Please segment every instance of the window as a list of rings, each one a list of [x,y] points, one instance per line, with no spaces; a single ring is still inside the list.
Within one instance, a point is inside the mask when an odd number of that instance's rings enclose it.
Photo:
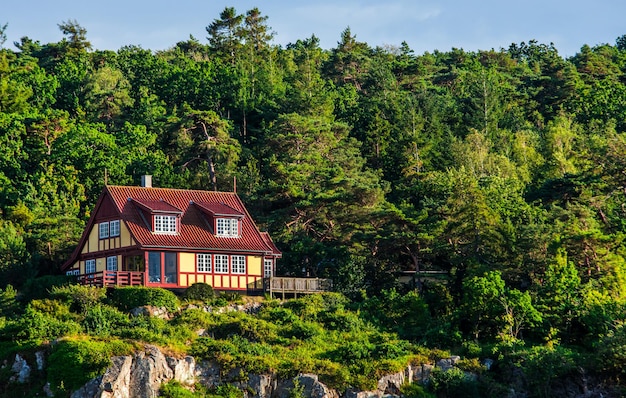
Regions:
[[[238,237],[238,220],[234,218],[230,219],[231,218],[219,218],[216,220],[217,224],[217,235],[227,237]]]
[[[109,271],[117,271],[118,269],[118,260],[117,256],[111,256],[106,258],[106,270]]]
[[[96,271],[96,263],[95,259],[85,260],[85,274],[89,274],[97,272]]]
[[[109,222],[109,233],[110,237],[116,237],[120,235],[120,220],[114,220]]]
[[[173,284],[177,283],[178,267],[178,257],[177,253],[173,252],[164,252],[164,259],[165,283],[173,283]]]
[[[99,225],[99,238],[101,239],[110,237],[109,236],[109,222],[101,222]]]
[[[269,278],[273,276],[273,260],[269,259],[264,259],[264,276],[265,278]]]
[[[79,269],[72,269],[74,270],[70,270],[66,271],[66,275],[70,276],[79,275],[80,273]]]
[[[215,264],[215,272],[218,273],[228,273],[228,256],[226,255],[216,255],[214,256]]]
[[[148,257],[148,277],[150,283],[160,283],[162,279],[161,272],[161,252],[149,252]]]
[[[197,272],[211,272],[212,268],[211,263],[211,254],[197,254]]]
[[[158,233],[171,234],[175,234],[177,231],[176,224],[177,226],[176,216],[166,215],[154,215],[154,232]]]
[[[232,273],[235,274],[244,274],[246,273],[245,260],[245,256],[238,255],[235,255],[231,256],[231,265]]]

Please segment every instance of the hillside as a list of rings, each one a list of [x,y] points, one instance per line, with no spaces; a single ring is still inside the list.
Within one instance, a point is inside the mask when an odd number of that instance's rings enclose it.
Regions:
[[[405,43],[397,48],[372,48],[345,29],[334,49],[323,50],[314,36],[281,47],[272,44],[267,18],[254,8],[256,18],[235,18],[232,27],[221,15],[208,26],[206,40],[191,38],[158,52],[129,45],[113,52],[93,49],[86,31],[75,21],[60,25],[65,37],[59,42],[43,43],[24,36],[17,45],[19,52],[0,48],[0,286],[5,296],[20,295],[19,305],[5,304],[2,329],[10,353],[19,345],[91,333],[109,324],[81,324],[87,312],[103,310],[111,323],[127,321],[116,312],[99,306],[69,309],[44,294],[79,239],[103,185],[138,185],[141,175],[152,174],[155,186],[190,189],[237,191],[261,229],[269,231],[284,257],[278,262],[278,275],[331,278],[337,288],[381,335],[349,346],[349,354],[370,362],[386,338],[391,339],[385,349],[402,356],[416,354],[415,347],[446,350],[478,359],[500,355],[523,367],[535,365],[538,387],[581,366],[619,385],[622,374],[626,287],[626,36],[617,37],[614,44],[586,44],[573,57],[563,58],[553,45],[535,42],[503,43],[502,49],[471,52],[458,49],[416,55]],[[174,326],[138,325],[136,340],[155,343]],[[308,333],[333,334],[331,324],[298,324]],[[273,318],[262,325],[273,339],[281,323]],[[342,365],[355,366],[339,352],[324,352]],[[254,348],[274,359],[276,347]],[[423,271],[437,271],[442,280],[425,279]],[[351,371],[340,376],[357,384]],[[399,276],[410,278],[409,286],[399,284]],[[359,373],[370,376],[374,369],[362,368]],[[548,396],[540,387],[535,395]]]

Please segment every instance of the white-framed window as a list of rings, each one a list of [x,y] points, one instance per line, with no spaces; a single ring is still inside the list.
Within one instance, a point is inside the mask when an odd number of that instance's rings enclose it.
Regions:
[[[218,236],[229,237],[236,237],[239,235],[238,230],[238,220],[235,218],[217,218],[216,223],[216,233]]]
[[[117,271],[118,269],[118,260],[117,256],[108,256],[106,260],[106,267],[107,271]]]
[[[231,269],[233,274],[244,274],[246,273],[246,269],[245,256],[241,255],[232,255],[231,258]]]
[[[109,236],[109,222],[101,222],[99,225],[99,238],[101,239],[110,237]]]
[[[66,275],[71,276],[78,275],[80,274],[80,270],[78,269],[72,269],[74,270],[70,270],[66,271]]]
[[[109,222],[109,236],[112,237],[116,237],[120,235],[120,220],[113,220]]]
[[[175,234],[177,231],[177,225],[176,216],[168,215],[154,215],[154,232],[156,233],[171,234]]]
[[[97,272],[96,271],[96,263],[95,259],[85,260],[85,274],[89,274]]]
[[[273,277],[273,267],[274,263],[272,259],[264,259],[264,277],[267,278]]]
[[[197,272],[211,272],[212,270],[211,254],[197,254]]]
[[[228,273],[228,256],[226,255],[220,255],[216,254],[214,257],[215,267],[215,272],[218,273]]]

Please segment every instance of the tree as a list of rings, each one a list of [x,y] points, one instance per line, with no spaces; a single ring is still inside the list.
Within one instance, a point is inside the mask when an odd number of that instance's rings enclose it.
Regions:
[[[0,25],[0,47],[1,49],[7,39],[6,30],[8,26],[8,23],[3,24],[5,25]]]
[[[244,19],[244,15],[238,15],[234,7],[226,7],[220,14],[220,18],[213,21],[210,25],[205,28],[209,35],[208,38],[211,49],[220,56],[229,60],[233,64],[235,63],[237,54],[241,46],[242,30],[242,23]]]
[[[176,163],[184,170],[193,168],[197,177],[194,183],[200,188],[204,187],[202,175],[203,170],[208,171],[209,181],[208,188],[216,191],[220,187],[231,183],[232,179],[235,175],[241,151],[240,143],[230,136],[231,125],[221,118],[213,111],[198,111],[185,106],[182,110],[180,119],[173,124],[172,141],[176,151]],[[206,166],[205,170],[202,166]]]
[[[280,242],[290,242],[290,251],[285,253],[285,266],[299,271],[304,266],[311,275],[318,275],[326,267],[334,268],[333,259],[325,256],[351,250],[358,251],[361,243],[354,238],[356,232],[368,226],[370,212],[383,202],[383,187],[375,174],[364,168],[364,162],[359,153],[356,140],[348,137],[347,126],[323,116],[305,116],[290,114],[281,116],[267,131],[263,158],[267,159],[263,172],[267,179],[263,191],[265,212],[272,215],[268,222]]]
[[[70,52],[82,52],[91,49],[91,44],[86,38],[87,30],[79,24],[76,20],[71,19],[67,21],[63,21],[61,24],[57,24],[63,35],[67,37],[64,41],[67,45]]]

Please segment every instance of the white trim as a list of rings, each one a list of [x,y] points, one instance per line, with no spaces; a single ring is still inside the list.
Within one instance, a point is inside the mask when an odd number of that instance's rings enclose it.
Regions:
[[[199,253],[196,256],[196,268],[197,272],[202,273],[208,273],[212,272],[212,263],[211,254]]]
[[[214,265],[215,273],[226,274],[228,273],[228,255],[217,254],[215,255],[214,256]]]
[[[246,256],[240,255],[231,255],[231,269],[233,274],[245,274],[246,272]]]

